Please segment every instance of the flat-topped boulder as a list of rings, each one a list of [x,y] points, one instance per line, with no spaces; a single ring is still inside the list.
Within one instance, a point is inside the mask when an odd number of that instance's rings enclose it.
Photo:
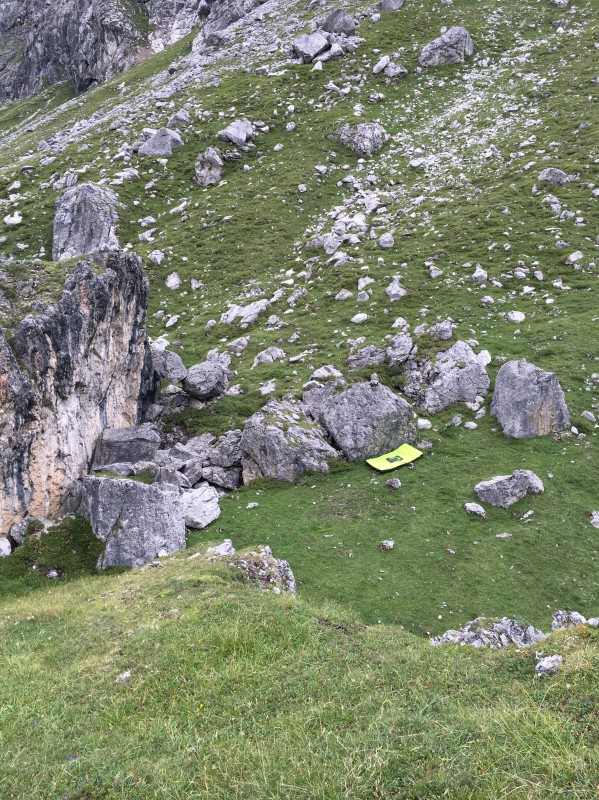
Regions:
[[[497,476],[489,480],[478,483],[474,488],[476,494],[479,499],[494,506],[506,509],[529,494],[536,494],[544,492],[544,485],[538,476],[530,470],[516,470],[510,475]]]
[[[96,445],[94,456],[94,469],[105,465],[124,463],[132,464],[143,461],[152,461],[160,445],[161,440],[159,431],[153,424],[145,423],[141,425],[122,428],[106,428],[101,435]]]

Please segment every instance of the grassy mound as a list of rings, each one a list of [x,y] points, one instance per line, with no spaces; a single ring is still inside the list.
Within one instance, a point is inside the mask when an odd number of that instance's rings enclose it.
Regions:
[[[0,795],[7,800],[64,798],[70,800],[152,800],[159,798],[331,798],[508,798],[590,798],[596,796],[598,763],[596,674],[599,662],[599,634],[587,628],[553,635],[540,650],[564,654],[563,670],[548,680],[533,679],[534,651],[481,652],[468,648],[438,648],[393,626],[362,627],[348,611],[267,594],[241,583],[224,568],[182,555],[163,561],[163,567],[74,581],[55,591],[40,591],[22,599],[5,599],[0,606],[0,724],[0,744],[3,756]]]

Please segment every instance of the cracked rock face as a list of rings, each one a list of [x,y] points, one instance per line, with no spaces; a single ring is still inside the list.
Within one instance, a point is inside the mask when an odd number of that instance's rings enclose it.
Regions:
[[[461,630],[448,630],[442,635],[431,639],[432,645],[454,644],[467,645],[479,648],[499,649],[512,645],[523,647],[542,641],[546,637],[544,633],[530,625],[526,625],[517,620],[505,618],[490,620],[480,617],[467,623]]]
[[[478,483],[475,487],[475,492],[479,499],[492,505],[506,509],[529,494],[536,494],[544,492],[544,485],[535,473],[529,470],[517,470],[511,475],[497,476],[489,480]]]
[[[386,453],[415,438],[414,414],[410,405],[403,399],[381,384],[369,382],[356,385],[337,394],[334,387],[317,388],[309,390],[304,396],[304,402],[310,413],[327,431],[336,445],[350,461],[359,461]]]
[[[418,61],[422,67],[434,67],[462,63],[474,53],[474,47],[470,34],[465,28],[457,26],[451,28],[439,37],[425,46]]]
[[[144,401],[151,391],[152,371],[146,337],[146,316],[148,289],[139,260],[133,256],[119,254],[109,257],[105,271],[98,275],[90,263],[81,263],[66,282],[66,287],[58,303],[37,316],[28,316],[20,323],[10,344],[0,334],[0,485],[0,533],[7,533],[11,525],[27,515],[45,517],[58,515],[73,485],[90,466],[97,440],[106,427],[127,427],[137,424]]]
[[[299,402],[290,400],[286,401],[271,400],[257,413],[248,420],[244,428],[241,440],[243,479],[245,484],[259,477],[273,478],[284,481],[294,481],[300,473],[307,471],[320,472],[328,472],[328,464],[329,460],[338,458],[339,454],[326,440],[324,432],[318,423],[308,419],[304,406]]]
[[[544,371],[523,359],[503,364],[497,375],[491,408],[491,413],[500,423],[505,436],[520,439],[530,438],[568,429],[570,425],[570,417],[565,401],[564,394],[554,373]]]
[[[119,246],[117,235],[118,218],[117,209],[120,204],[115,193],[110,189],[90,183],[86,183],[67,189],[57,201],[53,229],[53,260],[58,261],[85,255],[96,256],[104,253],[118,250]]]
[[[103,569],[114,566],[139,567],[157,557],[184,549],[186,545],[185,530],[185,510],[179,499],[179,492],[162,488],[158,485],[149,485],[129,480],[88,477],[83,480],[80,513],[90,521],[94,535],[106,544],[106,548],[98,563],[98,568]]]
[[[28,96],[42,90],[46,81],[52,84],[67,79],[79,93],[119,73],[133,64],[136,52],[143,43],[143,37],[135,25],[131,9],[116,0],[90,0],[86,4],[73,0],[63,0],[59,3],[45,3],[40,0],[11,1],[0,4],[0,37],[7,46],[0,58],[0,101]]]

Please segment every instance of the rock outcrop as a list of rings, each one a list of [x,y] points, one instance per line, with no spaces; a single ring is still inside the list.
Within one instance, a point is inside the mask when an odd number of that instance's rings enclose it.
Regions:
[[[464,27],[452,27],[436,39],[425,46],[418,61],[422,67],[432,67],[462,63],[474,53],[474,46],[469,32]]]
[[[88,471],[98,437],[106,427],[128,427],[136,424],[141,416],[143,400],[149,395],[152,385],[151,359],[146,339],[146,316],[148,288],[139,259],[132,255],[114,254],[108,259],[106,271],[98,275],[91,263],[81,263],[68,279],[60,300],[38,316],[27,316],[17,328],[10,345],[0,331],[0,520],[0,533],[7,533],[13,523],[28,515],[49,516],[58,514],[74,482]]]
[[[570,425],[570,417],[564,398],[564,394],[554,373],[544,371],[523,359],[503,364],[497,375],[491,408],[491,414],[497,418],[506,436],[519,439],[530,438],[568,429]]]
[[[82,481],[79,513],[90,521],[94,535],[107,545],[98,563],[98,568],[103,569],[114,566],[139,567],[157,557],[184,549],[186,545],[185,530],[185,509],[180,500],[179,492],[156,485],[150,485],[130,480],[88,477]]]
[[[378,123],[363,122],[354,125],[349,123],[343,124],[339,129],[336,134],[329,137],[347,146],[360,156],[368,157],[379,150],[383,147],[388,138],[386,130]]]
[[[89,183],[85,183],[68,188],[62,196],[58,198],[53,226],[53,261],[64,260],[86,255],[97,256],[118,250],[119,244],[117,236],[118,218],[117,209],[120,205],[116,194],[109,188]]]
[[[438,354],[433,364],[426,362],[419,363],[408,370],[408,382],[404,392],[415,401],[416,405],[431,414],[435,414],[456,402],[475,402],[477,397],[485,395],[491,383],[482,360],[466,342],[458,341],[449,349]]]
[[[449,630],[440,636],[431,639],[432,645],[454,644],[467,645],[479,648],[501,649],[510,645],[522,647],[537,643],[546,638],[545,634],[532,626],[513,619],[503,618],[495,620],[489,620],[483,617],[479,617],[469,622],[462,628],[458,630]]]
[[[241,440],[242,463],[244,484],[261,477],[272,478],[283,481],[294,481],[299,474],[306,471],[328,472],[330,460],[338,458],[338,452],[328,444],[324,432],[318,423],[307,418],[305,406],[294,400],[281,401],[272,400],[246,422]]]
[[[378,456],[390,451],[415,438],[414,413],[409,403],[378,382],[359,383],[340,393],[335,386],[310,389],[304,396],[304,402],[313,418],[317,420],[328,433],[336,445],[350,461],[358,461]]]
[[[535,473],[529,470],[517,470],[510,475],[497,476],[489,480],[478,483],[475,487],[475,492],[479,499],[492,505],[506,509],[529,494],[535,494],[544,492],[544,485]]]

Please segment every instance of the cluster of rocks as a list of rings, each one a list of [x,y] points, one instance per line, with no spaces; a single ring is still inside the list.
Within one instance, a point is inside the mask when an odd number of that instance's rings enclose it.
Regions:
[[[550,636],[523,621],[509,618],[493,619],[479,617],[457,630],[449,630],[441,635],[431,639],[431,644],[435,646],[451,644],[481,648],[500,649],[512,646],[523,648],[538,644]],[[553,633],[586,625],[599,628],[599,617],[587,619],[577,611],[564,611],[560,610],[553,615],[551,631]],[[557,654],[546,656],[541,652],[536,652],[535,674],[539,676],[552,674],[559,669],[563,661],[563,657]]]
[[[317,29],[310,33],[301,35],[292,41],[292,53],[304,63],[310,63],[321,64],[330,60],[342,58],[347,53],[354,53],[358,46],[363,40],[355,36],[358,21],[343,9],[337,9],[328,15],[321,23]]]

